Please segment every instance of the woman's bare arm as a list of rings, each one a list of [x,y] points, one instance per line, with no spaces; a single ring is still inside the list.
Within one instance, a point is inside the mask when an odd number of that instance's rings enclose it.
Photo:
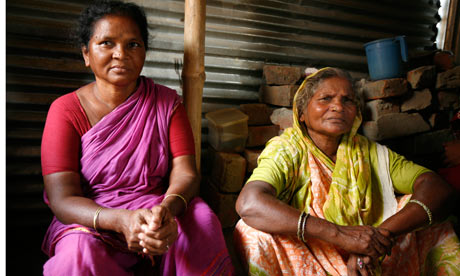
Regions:
[[[275,189],[269,184],[262,181],[252,181],[245,185],[238,198],[236,205],[236,209],[239,214],[246,224],[261,231],[274,234],[280,234],[297,235],[298,220],[300,215],[300,211],[279,200],[275,197],[276,193]],[[380,231],[370,226],[340,226],[320,218],[309,216],[305,229],[305,238],[311,237],[321,239],[336,245],[350,252],[369,255],[375,257],[382,255],[388,251],[391,245],[391,241],[389,238],[389,232]]]
[[[453,193],[453,189],[439,176],[432,172],[422,174],[415,180],[414,187],[414,192],[411,198],[419,201],[426,205],[432,212],[433,220],[441,218],[448,215],[448,199]],[[397,213],[382,223],[379,227],[389,230],[395,236],[410,232],[418,228],[428,225],[429,219],[425,210],[419,204],[413,203],[409,203]]]

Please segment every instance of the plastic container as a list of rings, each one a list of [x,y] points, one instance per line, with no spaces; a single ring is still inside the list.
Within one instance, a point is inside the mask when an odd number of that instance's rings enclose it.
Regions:
[[[397,37],[377,40],[369,42],[363,45],[365,47],[370,79],[376,80],[400,77],[403,73],[402,61],[408,62],[407,45],[405,40],[405,36],[399,36]]]
[[[208,136],[208,142],[216,151],[235,152],[240,152],[244,151],[245,146],[248,135],[248,124],[247,126],[248,117],[245,113],[235,108],[227,108],[206,113],[205,117],[209,121],[208,128],[209,129]]]

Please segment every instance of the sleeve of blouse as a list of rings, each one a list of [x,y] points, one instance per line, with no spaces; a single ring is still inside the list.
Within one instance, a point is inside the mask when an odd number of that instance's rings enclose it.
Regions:
[[[184,107],[182,104],[179,104],[173,114],[171,120],[169,131],[170,150],[173,158],[184,155],[195,155],[195,149],[193,133]]]
[[[70,114],[60,100],[56,100],[51,106],[48,113],[42,138],[41,151],[42,174],[45,175],[62,171],[72,171],[79,172],[79,160],[81,139],[72,122]]]
[[[413,186],[417,177],[426,172],[430,172],[432,171],[411,161],[406,159],[405,157],[394,152],[388,149],[389,160],[390,164],[390,175],[396,192],[404,194],[413,194]]]

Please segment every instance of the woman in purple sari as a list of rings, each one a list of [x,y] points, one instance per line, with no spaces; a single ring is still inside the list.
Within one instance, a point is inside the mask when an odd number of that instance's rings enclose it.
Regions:
[[[43,250],[51,257],[44,265],[44,275],[233,275],[234,270],[229,257],[218,219],[204,202],[197,197],[200,179],[195,166],[193,138],[183,105],[175,91],[155,83],[150,79],[140,76],[148,47],[148,32],[145,14],[137,5],[114,1],[99,1],[88,7],[80,16],[77,37],[86,65],[93,71],[96,81],[82,87],[76,91],[62,96],[53,103],[49,111],[42,140],[42,165],[45,187],[45,199],[55,215],[43,243]]]

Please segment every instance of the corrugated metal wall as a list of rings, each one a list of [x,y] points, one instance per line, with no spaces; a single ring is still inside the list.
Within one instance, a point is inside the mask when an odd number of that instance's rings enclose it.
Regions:
[[[258,101],[258,89],[261,82],[261,69],[266,63],[306,66],[338,66],[351,70],[355,76],[363,76],[367,71],[363,43],[376,39],[406,34],[411,51],[433,46],[434,33],[433,28],[437,21],[437,1],[417,0],[396,1],[292,0],[281,1],[265,0],[208,0],[207,5],[206,48],[206,78],[203,100],[203,112],[238,104]],[[46,0],[8,0],[6,4],[7,25],[6,56],[6,100],[7,122],[6,126],[7,156],[6,172],[7,234],[7,258],[8,272],[29,270],[40,273],[43,259],[38,250],[42,238],[52,214],[42,202],[42,183],[40,163],[40,140],[49,104],[60,95],[70,92],[93,79],[91,73],[85,68],[78,51],[71,48],[67,40],[69,30],[81,9],[91,1],[73,0],[60,1]],[[183,55],[183,27],[184,1],[135,0],[135,2],[145,7],[150,26],[152,50],[148,52],[146,65],[143,73],[158,82],[176,89],[180,92],[179,75],[174,66],[175,60],[181,60]],[[17,267],[15,261],[24,252],[34,252],[33,265]],[[203,141],[206,141],[206,122],[203,121]]]

